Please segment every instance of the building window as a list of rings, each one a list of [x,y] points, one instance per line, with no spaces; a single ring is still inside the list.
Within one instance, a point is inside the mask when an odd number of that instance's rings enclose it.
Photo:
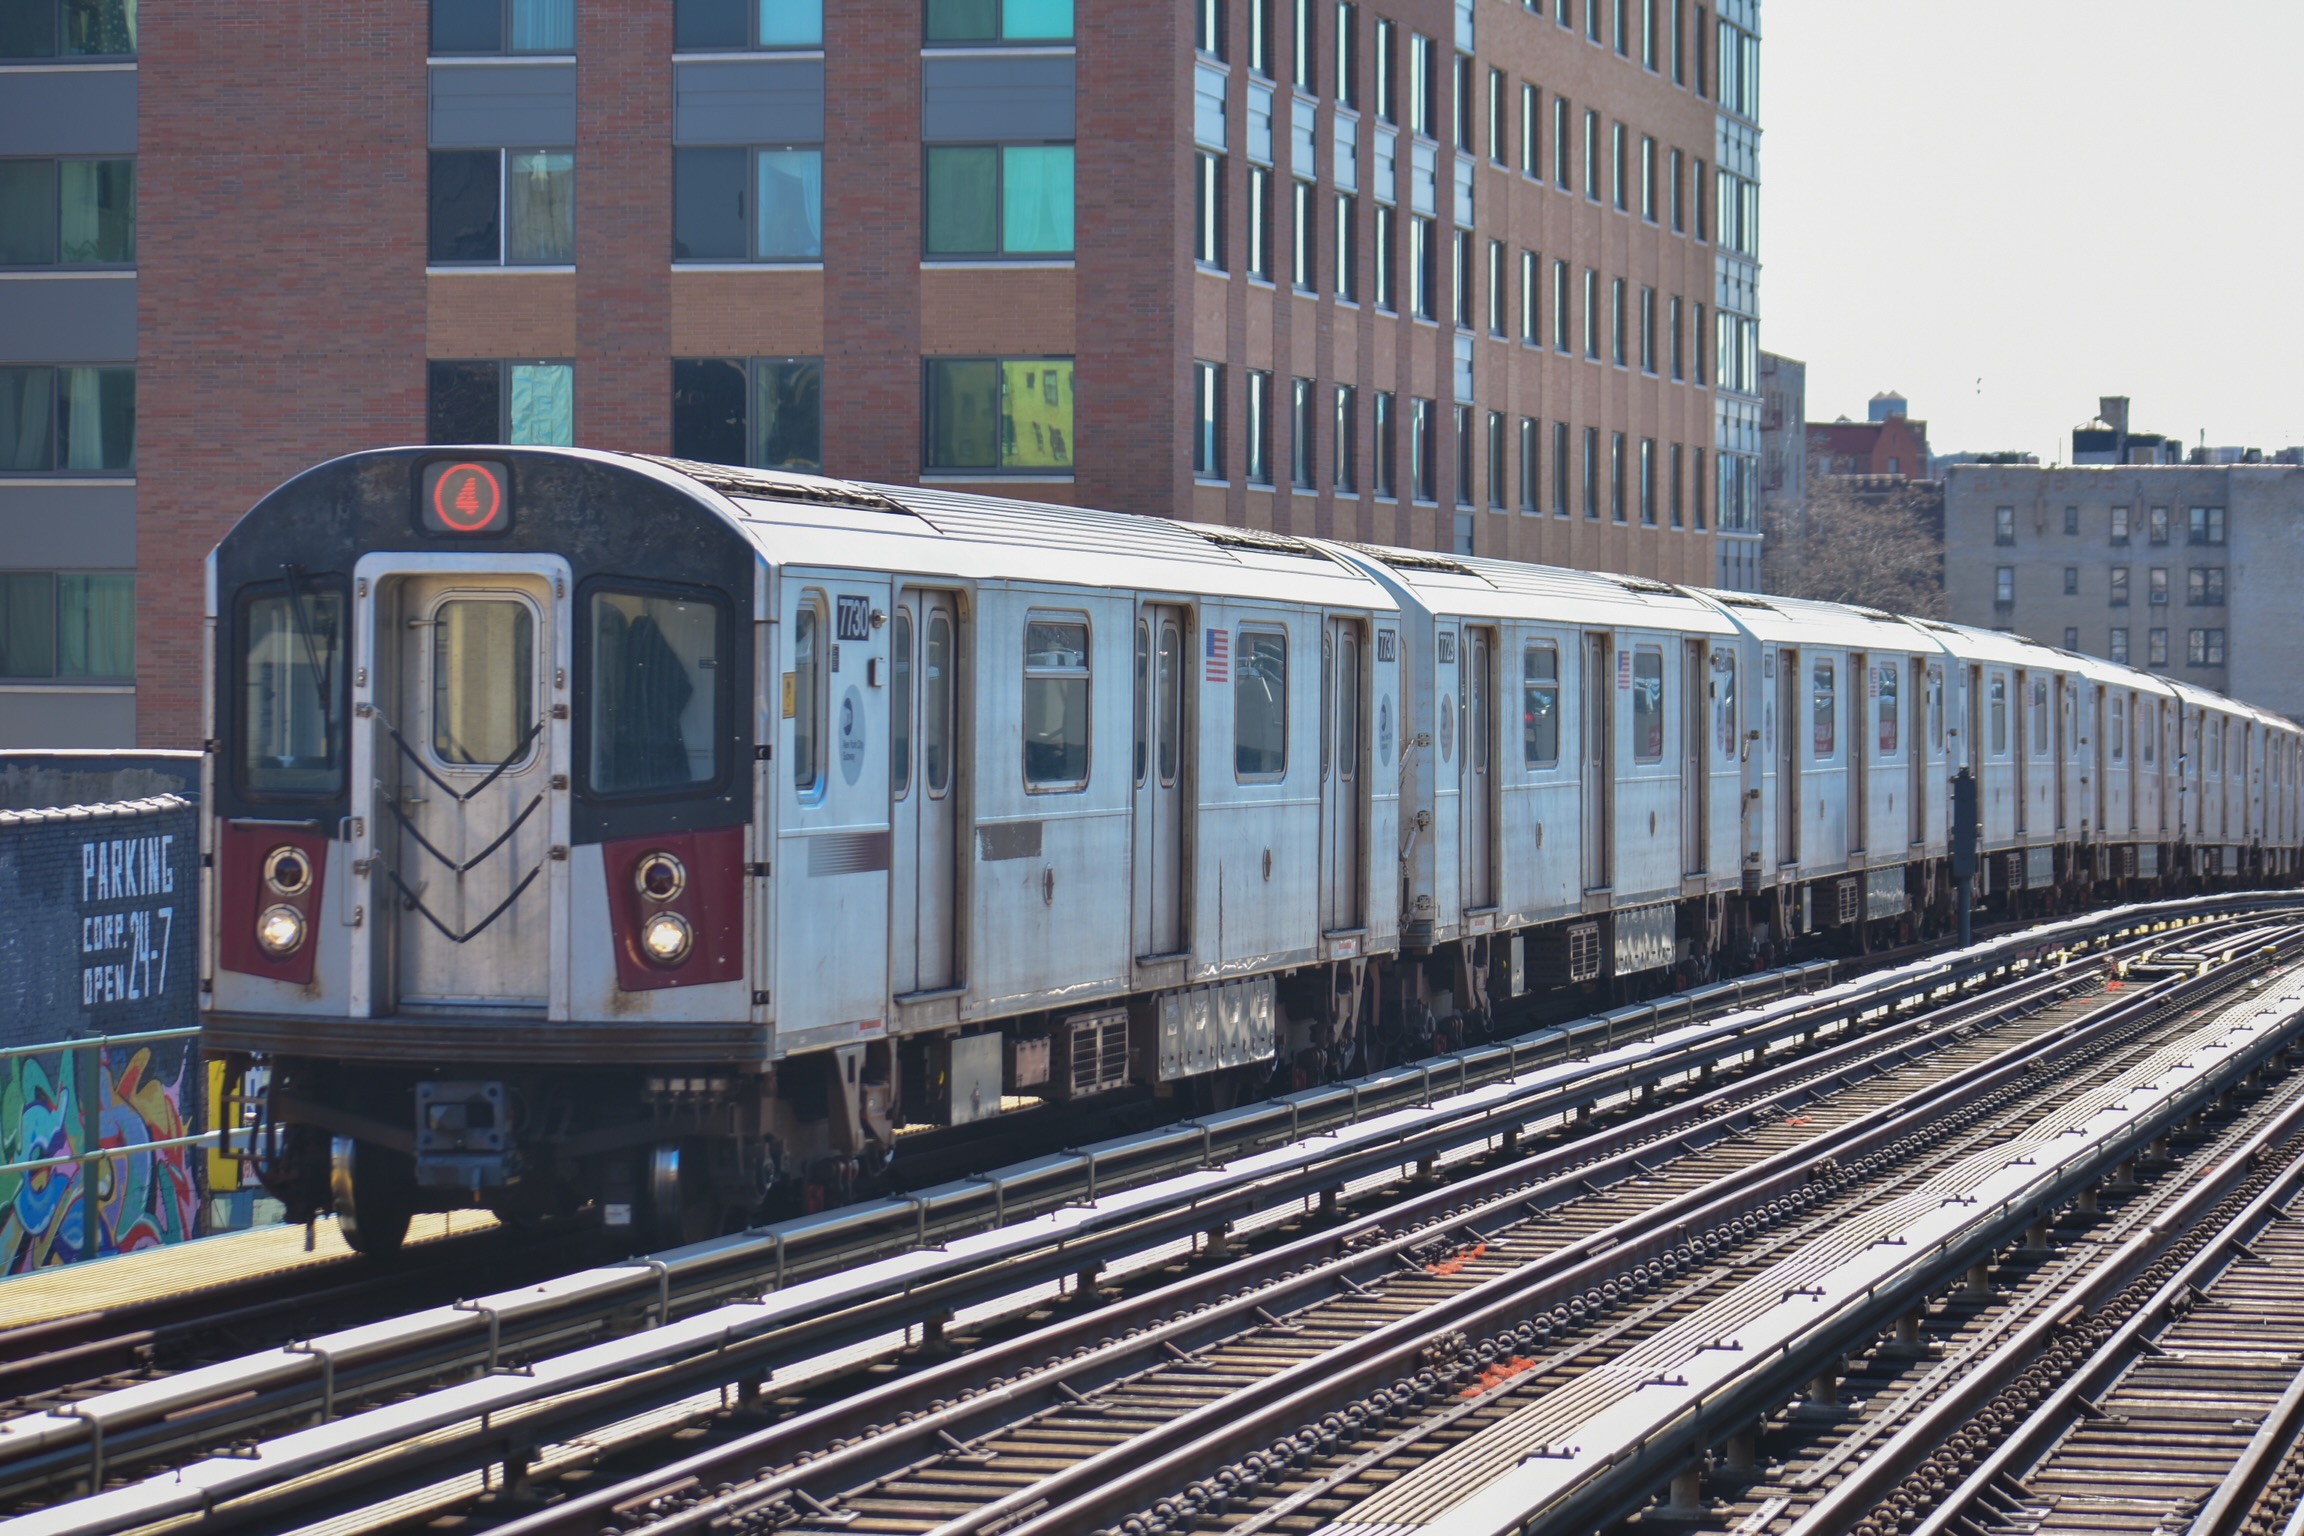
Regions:
[[[1599,496],[1599,429],[1588,427],[1583,430],[1582,481],[1582,497],[1584,514],[1587,520],[1596,520],[1600,517]]]
[[[1630,212],[1629,189],[1630,168],[1627,151],[1627,129],[1622,122],[1612,122],[1611,127],[1611,179],[1614,205],[1617,211]]]
[[[1609,317],[1611,334],[1613,364],[1619,368],[1627,365],[1627,350],[1626,281],[1615,277],[1611,280]]]
[[[1683,444],[1670,444],[1668,498],[1670,526],[1675,529],[1684,528],[1683,495]]]
[[[1333,457],[1332,483],[1337,493],[1356,493],[1356,389],[1349,385],[1337,385],[1334,394]]]
[[[1374,207],[1373,246],[1375,269],[1374,301],[1377,308],[1387,313],[1396,313],[1398,308],[1394,240],[1395,210],[1389,205],[1380,202]]]
[[[1224,179],[1225,157],[1197,151],[1195,159],[1195,220],[1194,257],[1200,265],[1217,270],[1225,269],[1224,224]]]
[[[135,161],[131,159],[84,160],[0,159],[0,267],[97,267],[133,265],[135,258]]]
[[[2165,606],[2169,600],[2169,572],[2167,568],[2153,567],[2148,569],[2148,602],[2155,606]]]
[[[137,51],[137,0],[13,0],[0,8],[0,60],[63,57],[133,57]]]
[[[1996,606],[2005,607],[2011,606],[2014,601],[2014,569],[2003,565],[1995,570],[1995,588],[1994,599]]]
[[[1602,196],[1602,184],[1600,170],[1600,115],[1597,110],[1587,109],[1584,114],[1585,145],[1584,168],[1584,191],[1589,201],[1598,202]]]
[[[2115,627],[2110,630],[2109,659],[2124,666],[2130,660],[2130,630],[2125,627]]]
[[[1197,51],[1219,60],[1224,59],[1226,46],[1224,0],[1193,0],[1195,41]]]
[[[1374,495],[1386,498],[1396,498],[1398,485],[1397,470],[1398,427],[1395,395],[1388,391],[1377,391],[1373,403],[1373,452],[1372,475]]]
[[[1410,431],[1410,469],[1415,499],[1429,503],[1437,502],[1436,477],[1436,408],[1434,400],[1412,396]]]
[[[1521,143],[1520,166],[1522,173],[1532,178],[1540,178],[1542,174],[1541,143],[1541,91],[1536,85],[1523,83],[1521,94]]]
[[[2063,571],[2063,592],[2067,595],[2077,595],[2079,588],[2079,567],[2065,567]]]
[[[932,257],[998,257],[1070,255],[1074,248],[1074,147],[1069,144],[1018,145],[928,146],[926,150],[926,253]]]
[[[1074,35],[1073,0],[927,0],[925,36],[930,44],[964,44],[994,42],[1068,42]],[[1221,24],[1222,8],[1220,2],[1216,9],[1217,23]],[[772,7],[790,0],[765,0]]]
[[[1473,61],[1469,56],[1459,54],[1454,57],[1453,92],[1455,148],[1469,155],[1475,148],[1474,138]]]
[[[1272,6],[1275,0],[1247,0],[1248,38],[1248,66],[1251,71],[1267,79],[1273,78],[1272,52],[1273,21]]]
[[[2188,543],[2195,545],[2222,545],[2226,542],[2225,527],[2225,509],[2221,507],[2193,507],[2188,509]]]
[[[1554,181],[1564,191],[1574,191],[1573,132],[1574,115],[1572,105],[1568,98],[1555,94],[1553,115]]]
[[[1602,42],[1601,21],[1601,6],[1604,0],[1584,0],[1587,38],[1595,44]]]
[[[1379,16],[1374,22],[1374,68],[1375,114],[1383,122],[1396,125],[1399,120],[1396,77],[1398,72],[1397,23]]]
[[[2171,522],[2168,507],[2150,507],[2147,518],[2147,533],[2148,543],[2154,545],[2167,545],[2170,541]],[[2067,513],[2076,513],[2077,509],[2072,508]]]
[[[1640,519],[1643,526],[1657,527],[1656,444],[1654,439],[1644,438],[1640,441],[1638,462]]]
[[[1523,513],[1534,515],[1540,512],[1541,476],[1541,448],[1538,422],[1534,418],[1520,418],[1519,431],[1520,473],[1519,478],[1519,505]]]
[[[1657,222],[1657,146],[1654,137],[1643,136],[1640,147],[1640,178],[1642,215],[1647,222]]]
[[[135,673],[135,579],[132,573],[72,573],[0,571],[0,680],[73,679],[132,679]]]
[[[737,262],[816,262],[822,259],[821,226],[822,151],[814,146],[767,149],[727,148],[674,148],[674,259]]]
[[[1473,237],[1468,230],[1455,230],[1452,243],[1454,288],[1453,319],[1458,329],[1471,330],[1474,323],[1475,287],[1473,269]]]
[[[2226,600],[2226,572],[2224,567],[2192,567],[2187,572],[2187,604],[2194,606],[2222,606]]]
[[[1412,33],[1409,66],[1410,118],[1414,131],[1427,138],[1437,139],[1438,106],[1437,99],[1436,58],[1432,39],[1421,34]]]
[[[822,472],[822,361],[815,358],[759,358],[755,359],[676,359],[673,363],[672,427],[674,456],[698,461],[807,472]]]
[[[2064,633],[2064,649],[2075,651],[2079,648],[2079,631],[2077,627],[2067,626]]]
[[[1075,468],[1073,366],[1071,358],[938,358],[926,360],[925,469],[936,471],[996,470],[1021,474],[1069,473]]]
[[[1553,303],[1554,307],[1554,344],[1558,351],[1568,354],[1573,348],[1572,315],[1572,282],[1569,262],[1556,258],[1553,263],[1554,283]]]
[[[1585,354],[1589,360],[1598,361],[1601,357],[1601,340],[1602,316],[1600,276],[1596,270],[1587,268],[1585,272],[1584,293],[1584,308]]]
[[[1338,194],[1335,199],[1335,295],[1341,302],[1357,302],[1358,292],[1356,230],[1356,198],[1350,194]]]
[[[1292,82],[1300,91],[1317,94],[1317,39],[1313,0],[1296,0],[1294,11],[1294,31],[1292,61]]]
[[[2152,628],[2148,632],[2147,666],[2164,669],[2168,663],[2168,631],[2164,628]]]
[[[435,55],[515,53],[568,54],[574,52],[574,0],[430,0],[430,50]]]
[[[1709,339],[1706,305],[1699,301],[1694,306],[1694,324],[1691,345],[1691,353],[1694,363],[1695,384],[1701,388],[1709,383],[1706,364],[1709,353]]]
[[[1668,319],[1668,343],[1671,377],[1676,382],[1684,380],[1683,299],[1675,294],[1669,298]]]
[[[1315,185],[1311,182],[1296,179],[1293,183],[1292,204],[1293,221],[1292,258],[1292,282],[1297,292],[1312,293],[1317,290],[1316,258]]]
[[[1336,75],[1335,98],[1339,106],[1355,110],[1359,104],[1357,85],[1357,6],[1354,0],[1338,0],[1335,13],[1335,61]]]
[[[1252,485],[1270,486],[1272,482],[1271,446],[1272,434],[1272,375],[1268,370],[1247,370],[1247,454],[1246,481]]]
[[[1614,431],[1611,435],[1610,452],[1610,501],[1612,520],[1620,524],[1627,522],[1626,461],[1626,434]]]
[[[1196,478],[1221,481],[1224,477],[1224,366],[1216,363],[1196,361],[1194,365],[1195,398],[1194,403],[1193,468]]]
[[[1488,491],[1489,507],[1500,512],[1507,508],[1507,483],[1505,417],[1500,413],[1491,411],[1487,417]]]
[[[1645,286],[1641,289],[1639,331],[1640,365],[1643,371],[1652,375],[1657,372],[1656,340],[1656,293],[1654,288]]]
[[[2079,508],[2075,506],[2067,506],[2064,512],[2064,531],[2067,536],[2076,536],[2080,530],[2080,521]]]
[[[1488,154],[1492,163],[1501,166],[1508,164],[1508,106],[1507,80],[1503,70],[1491,68],[1489,72]]]
[[[1685,173],[1683,152],[1675,147],[1669,152],[1669,195],[1672,228],[1675,234],[1684,234],[1686,229],[1685,214],[1685,192],[1684,187]]]
[[[1488,313],[1489,333],[1500,340],[1507,335],[1508,297],[1509,289],[1506,274],[1506,247],[1502,241],[1493,240],[1489,241],[1488,283]]]
[[[436,444],[505,444],[566,447],[573,445],[573,364],[565,361],[473,361],[432,361],[427,364],[427,441]]]
[[[2124,546],[2130,543],[2130,525],[2129,508],[2120,506],[2116,506],[2110,509],[2109,536],[2111,544],[2118,546]]]
[[[1565,518],[1572,515],[1570,484],[1570,427],[1568,423],[1555,421],[1552,427],[1551,470],[1552,488],[1552,512],[1557,517]]]
[[[1540,274],[1540,258],[1536,252],[1522,250],[1520,259],[1520,339],[1523,344],[1531,346],[1541,345]]]
[[[2225,631],[2220,628],[2188,630],[2188,663],[2193,666],[2220,667],[2225,666]]]
[[[1474,409],[1471,405],[1459,404],[1453,410],[1454,440],[1456,452],[1454,499],[1459,507],[1470,507],[1474,502]]]
[[[675,9],[675,50],[684,52],[729,49],[818,49],[823,45],[822,0],[708,0],[678,0]],[[558,0],[564,8],[569,0]]]
[[[2109,603],[2115,607],[2128,606],[2130,599],[2130,570],[2125,567],[2114,567],[2110,572]]]
[[[1316,490],[1315,467],[1315,425],[1314,380],[1300,377],[1292,379],[1292,434],[1291,453],[1292,483],[1298,490]]]
[[[433,150],[429,157],[429,261],[435,264],[502,265],[570,265],[573,261],[573,152],[569,150],[508,150]]]
[[[1272,281],[1273,230],[1275,225],[1273,194],[1274,175],[1270,168],[1252,164],[1248,169],[1247,215],[1248,219],[1246,265],[1247,274],[1251,279],[1268,283]],[[1221,254],[1214,265],[1224,266]]]
[[[1414,313],[1419,319],[1436,320],[1436,262],[1434,221],[1428,218],[1412,215],[1410,243]]]
[[[0,473],[121,473],[134,468],[135,408],[135,370],[131,367],[90,367],[0,366]]]
[[[1999,546],[2012,546],[2016,543],[2015,536],[2014,509],[2010,507],[2000,507],[1995,509],[1994,520],[1994,543]]]

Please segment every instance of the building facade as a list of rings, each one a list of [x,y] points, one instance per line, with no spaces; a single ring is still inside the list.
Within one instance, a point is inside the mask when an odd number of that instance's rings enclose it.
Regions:
[[[1847,476],[1881,476],[1906,479],[1928,478],[1931,463],[1926,424],[1900,414],[1863,422],[1838,421],[1809,423],[1806,429],[1807,475],[1811,480]]]
[[[2294,598],[2304,587],[2304,468],[2281,466],[2130,465],[2095,469],[1960,465],[1946,469],[1946,577],[1951,619],[2014,632],[2189,681],[2304,719],[2304,673],[2294,661],[2304,650],[2304,616]]]
[[[188,744],[198,737],[201,559],[241,510],[289,474],[346,450],[407,441],[576,443],[974,489],[1276,529],[1750,586],[1722,546],[1756,539],[1756,4],[1745,0],[1217,0],[645,0],[429,0],[314,29],[278,0],[202,12],[85,0],[15,0],[0,43],[0,406],[19,427],[0,481],[0,745]]]
[[[1760,505],[1764,524],[1797,517],[1806,504],[1807,491],[1805,362],[1764,351],[1759,356],[1759,384],[1762,406],[1760,429]]]

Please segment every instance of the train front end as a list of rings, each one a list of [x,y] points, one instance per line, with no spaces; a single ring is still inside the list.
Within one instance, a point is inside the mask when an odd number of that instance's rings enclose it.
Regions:
[[[629,458],[497,448],[384,450],[325,463],[268,495],[227,536],[210,560],[202,1037],[235,1083],[234,1149],[297,1219],[333,1207],[357,1248],[392,1249],[415,1211],[481,1204],[515,1220],[588,1212],[666,1238],[709,1218],[701,1190],[773,1184],[774,1167],[698,1169],[700,1154],[773,1163],[773,1148],[744,1107],[772,1092],[760,1006],[769,990],[749,943],[752,870],[761,870],[751,712],[757,552],[693,482]]]

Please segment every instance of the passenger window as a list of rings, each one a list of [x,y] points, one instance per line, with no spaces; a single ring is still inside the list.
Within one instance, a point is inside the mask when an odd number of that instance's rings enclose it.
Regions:
[[[1242,629],[1238,641],[1234,687],[1234,728],[1236,776],[1242,779],[1276,779],[1285,775],[1287,750],[1287,646],[1285,634],[1275,631]]]
[[[1558,649],[1552,644],[1532,644],[1525,647],[1523,661],[1523,744],[1524,766],[1530,769],[1551,768],[1559,762],[1559,704]]]
[[[450,599],[433,611],[431,742],[434,759],[445,765],[494,767],[527,757],[536,724],[534,688],[534,615],[525,601],[500,599]]]
[[[2148,765],[2156,763],[2157,737],[2159,732],[2158,715],[2158,705],[2156,701],[2149,708],[2149,715],[2144,707],[2139,707],[2136,718],[2137,728],[2143,762]]]
[[[1147,619],[1139,618],[1135,628],[1134,673],[1134,728],[1133,783],[1140,788],[1145,783],[1148,755],[1148,720],[1152,703],[1150,682],[1150,627]]]
[[[2111,759],[2116,762],[2125,761],[2127,712],[2125,697],[2117,695],[2113,698],[2111,712]]]
[[[720,693],[716,682],[721,638],[721,605],[703,594],[609,589],[592,591],[588,605],[590,663],[587,759],[591,790],[602,795],[676,791],[714,782],[720,777]]]
[[[1830,660],[1818,660],[1812,667],[1812,742],[1813,760],[1820,763],[1830,761],[1836,753],[1836,664]]]
[[[2028,730],[2030,755],[2035,758],[2047,757],[2049,749],[2048,681],[2041,676],[2030,679],[2030,708]]]
[[[1899,751],[1899,682],[1896,664],[1892,663],[1873,669],[1877,690],[1878,752],[1882,759],[1893,759]]]
[[[793,639],[794,668],[784,707],[793,724],[792,772],[794,789],[804,796],[820,794],[824,788],[821,757],[822,704],[819,695],[825,679],[820,652],[823,646],[823,597],[812,591],[802,602],[796,611]]]
[[[1027,787],[1036,792],[1077,790],[1086,787],[1089,771],[1090,723],[1090,680],[1089,628],[1084,620],[1033,618],[1027,622],[1024,655],[1024,762]]]
[[[1636,647],[1633,654],[1632,685],[1633,736],[1635,760],[1639,762],[1660,762],[1665,753],[1665,725],[1663,659],[1661,650],[1653,647]]]
[[[1927,669],[1927,684],[1928,743],[1931,753],[1941,752],[1945,744],[1944,727],[1944,692],[1943,673],[1939,667],[1932,666]]]
[[[301,593],[260,596],[244,609],[241,687],[240,751],[244,787],[250,795],[333,796],[345,785],[344,728],[344,594],[304,589]]]
[[[928,622],[922,683],[925,690],[922,733],[922,755],[927,790],[932,797],[941,798],[949,790],[951,770],[953,676],[952,631],[947,613],[932,609]]]
[[[1162,786],[1174,785],[1178,777],[1181,730],[1181,642],[1179,625],[1165,621],[1161,627],[1157,663],[1159,726],[1158,773]]]
[[[908,794],[911,772],[912,744],[912,665],[913,621],[909,611],[900,607],[894,619],[891,646],[891,797],[900,800]]]
[[[1991,676],[1988,690],[1990,721],[1990,752],[1995,757],[2006,756],[2009,750],[2008,681],[2005,674],[1996,673]]]
[[[1733,765],[1739,758],[1736,687],[1737,677],[1736,657],[1733,652],[1722,650],[1712,652],[1711,666],[1713,675],[1712,692],[1713,734],[1723,765]]]

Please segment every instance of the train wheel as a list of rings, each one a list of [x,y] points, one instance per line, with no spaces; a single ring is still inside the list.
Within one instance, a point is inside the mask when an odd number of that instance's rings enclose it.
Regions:
[[[335,1137],[331,1149],[330,1189],[340,1231],[352,1250],[375,1259],[398,1253],[406,1236],[414,1206],[414,1178],[411,1160],[405,1155],[347,1137]]]

